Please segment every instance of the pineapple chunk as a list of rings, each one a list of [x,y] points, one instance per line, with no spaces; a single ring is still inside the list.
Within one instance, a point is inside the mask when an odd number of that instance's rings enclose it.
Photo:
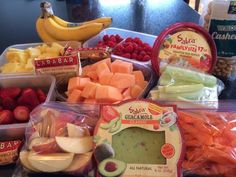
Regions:
[[[6,53],[6,57],[8,61],[9,62],[13,62],[26,63],[29,56],[28,53],[27,53],[23,51],[24,52],[13,51],[9,51]]]
[[[34,64],[33,66],[34,59],[33,58],[29,58],[26,65],[25,64],[25,69],[30,70],[28,71],[33,71],[34,69]]]
[[[49,53],[43,53],[39,56],[37,57],[40,59],[44,59],[56,57],[58,56],[58,53],[54,53],[53,52]]]
[[[32,58],[35,58],[39,56],[40,54],[41,56],[41,52],[40,49],[37,48],[33,48],[31,47],[25,50],[30,54],[28,55]]]
[[[5,64],[1,67],[2,74],[3,73],[11,73],[22,72],[26,72],[25,67],[24,69],[24,64],[18,63],[7,63]]]

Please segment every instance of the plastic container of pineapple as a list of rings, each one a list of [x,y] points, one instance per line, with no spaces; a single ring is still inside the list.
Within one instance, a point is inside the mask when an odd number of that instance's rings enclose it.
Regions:
[[[64,47],[69,46],[73,47],[71,48],[76,48],[81,47],[81,43],[76,41],[60,41],[62,42],[42,43],[36,43],[18,44],[7,47],[0,56],[0,75],[4,74],[33,74],[34,72],[33,59],[37,57],[44,58],[55,57],[60,55],[60,51],[62,51]]]
[[[0,76],[0,88],[14,87],[25,88],[31,87],[32,88],[38,88],[42,89],[47,96],[45,103],[46,102],[53,101],[56,99],[54,89],[55,91],[55,84],[56,82],[54,77],[49,75],[21,75],[15,76],[11,75],[13,76]],[[29,126],[31,126],[27,123],[14,123],[12,124],[0,125],[0,142],[4,141],[17,140],[21,140],[24,138],[25,128]]]

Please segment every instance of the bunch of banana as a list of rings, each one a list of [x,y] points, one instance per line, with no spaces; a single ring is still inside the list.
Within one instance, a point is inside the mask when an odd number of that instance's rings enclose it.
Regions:
[[[110,17],[103,17],[81,23],[74,23],[68,22],[54,15],[52,9],[51,4],[47,2],[44,2],[40,4],[42,12],[42,15],[37,19],[36,24],[36,29],[38,34],[42,41],[46,42],[61,41],[80,41],[82,42],[88,39],[97,34],[102,30],[107,27],[112,23],[112,18]]]

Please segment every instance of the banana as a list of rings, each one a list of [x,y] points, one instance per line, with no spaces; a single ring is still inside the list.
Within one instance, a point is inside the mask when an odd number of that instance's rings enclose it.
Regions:
[[[44,27],[44,19],[40,17],[39,17],[36,22],[36,30],[39,36],[43,42],[53,42],[58,40],[55,39],[47,33]]]
[[[55,15],[53,15],[52,18],[53,18],[55,22],[64,27],[71,27],[80,26],[91,23],[100,23],[104,24],[104,28],[109,27],[112,22],[112,18],[110,17],[101,17],[93,20],[80,23],[76,23],[68,22]]]
[[[47,33],[54,38],[58,40],[67,41],[74,41],[72,40],[80,41],[84,41],[99,33],[104,27],[105,26],[101,23],[93,23],[85,24],[81,26],[73,27],[65,27],[60,25],[56,23],[52,17],[47,17],[43,19],[44,25],[44,27]]]

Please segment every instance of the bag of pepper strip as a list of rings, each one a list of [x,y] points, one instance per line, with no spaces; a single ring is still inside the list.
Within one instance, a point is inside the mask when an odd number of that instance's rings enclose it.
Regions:
[[[203,22],[204,28],[206,28],[212,36],[216,44],[217,48],[218,61],[214,70],[215,75],[228,80],[232,80],[236,79],[236,1],[224,0],[215,0],[211,1],[208,1],[207,10],[203,11]]]

